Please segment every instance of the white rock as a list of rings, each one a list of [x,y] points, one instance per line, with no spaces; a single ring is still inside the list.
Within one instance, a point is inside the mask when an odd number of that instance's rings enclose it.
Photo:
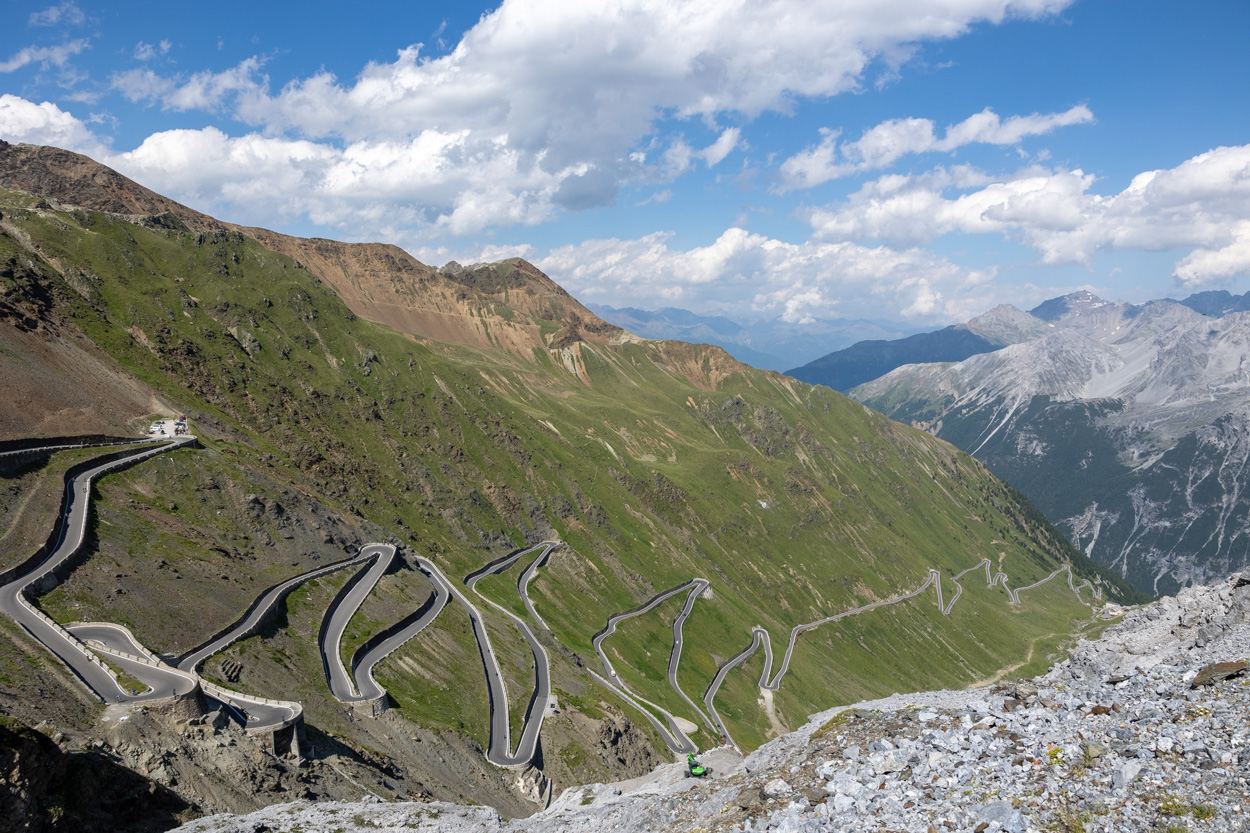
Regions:
[[[784,780],[780,778],[776,778],[764,784],[764,793],[769,796],[774,798],[788,795],[793,792],[793,788]]]
[[[855,800],[850,796],[838,794],[834,797],[833,804],[835,812],[839,815],[847,814],[855,810]]]
[[[1112,789],[1117,792],[1125,790],[1137,777],[1142,768],[1142,764],[1136,760],[1132,760],[1127,763],[1119,770],[1112,775]]]

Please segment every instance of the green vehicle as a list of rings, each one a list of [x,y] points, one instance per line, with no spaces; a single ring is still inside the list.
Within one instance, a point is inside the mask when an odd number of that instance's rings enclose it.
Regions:
[[[701,777],[707,774],[708,770],[696,760],[693,753],[688,753],[688,758],[687,762],[690,776]]]

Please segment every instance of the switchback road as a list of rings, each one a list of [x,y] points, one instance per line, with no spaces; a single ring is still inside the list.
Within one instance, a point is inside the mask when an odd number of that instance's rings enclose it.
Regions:
[[[491,730],[487,759],[499,766],[518,766],[530,763],[533,759],[550,698],[550,663],[546,650],[526,623],[501,606],[481,595],[476,589],[477,582],[485,576],[503,572],[524,555],[542,550],[535,563],[547,556],[560,541],[547,541],[493,562],[466,577],[464,583],[471,592],[511,622],[519,631],[531,649],[535,670],[535,681],[515,752],[511,750],[510,725],[507,695],[498,664],[479,612],[459,593],[456,598],[469,609],[486,671],[490,692]]]
[[[102,474],[136,464],[153,456],[191,444],[196,438],[188,436],[161,445],[143,448],[122,457],[87,469],[67,483],[59,520],[59,533],[55,544],[44,559],[0,588],[0,611],[9,616],[63,662],[103,702],[144,700],[171,694],[161,691],[132,695],[117,683],[115,675],[75,637],[36,608],[26,597],[27,589],[52,573],[79,550],[84,542],[89,514],[91,483]]]
[[[895,605],[916,597],[933,585],[936,591],[938,611],[948,616],[964,590],[959,581],[965,574],[984,566],[988,588],[1002,585],[1010,604],[1019,604],[1019,593],[1041,586],[1063,572],[1068,573],[1068,586],[1081,602],[1080,591],[1074,584],[1070,566],[1065,564],[1044,578],[1032,584],[1014,591],[1008,586],[1008,578],[1002,571],[991,575],[991,564],[987,558],[958,573],[950,579],[958,588],[948,604],[944,605],[940,573],[932,568],[925,582],[913,591],[794,627],[791,632],[782,663],[775,676],[770,680],[773,658],[770,636],[764,628],[753,628],[751,644],[722,664],[703,696],[703,700],[723,736],[732,740],[713,704],[714,698],[728,672],[742,663],[762,644],[765,652],[765,664],[757,686],[762,690],[779,691],[782,679],[788,670],[792,654],[799,635],[816,627],[870,611],[881,607]],[[1090,588],[1096,598],[1101,594],[1086,580],[1081,586]]]
[[[361,560],[373,559],[368,569],[347,584],[331,604],[328,615],[324,618],[319,641],[319,649],[330,690],[338,700],[346,702],[376,698],[382,694],[381,690],[366,692],[358,691],[341,660],[341,641],[347,625],[376,585],[378,581],[392,566],[396,553],[395,546],[384,544],[372,544],[360,549]]]
[[[229,647],[233,643],[253,633],[263,619],[278,602],[302,583],[373,558],[375,554],[369,547],[383,545],[370,545],[361,549],[357,556],[314,569],[288,579],[264,591],[250,607],[242,619],[204,645],[184,654],[175,661],[178,668],[190,672],[196,672],[205,660]]]
[[[103,702],[141,702],[191,694],[197,687],[249,713],[248,729],[254,731],[287,724],[298,718],[302,710],[299,705],[239,694],[211,686],[199,679],[194,670],[184,671],[168,665],[138,642],[126,628],[110,623],[91,623],[62,627],[40,611],[26,596],[30,589],[76,554],[85,540],[92,481],[105,473],[134,465],[155,455],[196,443],[196,437],[188,435],[171,440],[136,439],[136,443],[147,447],[88,468],[67,482],[55,543],[46,557],[0,588],[0,608],[57,657]],[[113,666],[144,684],[147,689],[133,692],[119,683]],[[57,444],[68,448],[93,447],[93,442]],[[118,445],[115,440],[100,445]]]
[[[695,589],[700,593],[709,585],[705,579],[693,579],[678,586],[659,593],[636,608],[609,616],[604,628],[592,638],[592,648],[596,653],[605,672],[605,677],[594,676],[636,707],[661,735],[669,749],[677,755],[698,751],[698,747],[691,741],[671,713],[633,692],[620,678],[602,648],[603,641],[615,632],[617,624],[623,620],[648,613],[668,599],[684,591]],[[676,670],[670,653],[670,683],[677,689],[675,678]],[[644,704],[664,717],[665,722],[661,724],[650,710],[639,705]],[[675,622],[674,631],[676,637],[680,629]],[[687,599],[692,604],[698,592]],[[686,616],[681,616],[680,620],[683,624]]]

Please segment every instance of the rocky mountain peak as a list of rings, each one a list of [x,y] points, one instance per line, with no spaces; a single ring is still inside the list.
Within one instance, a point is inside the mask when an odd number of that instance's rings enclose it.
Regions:
[[[1022,342],[1043,336],[1049,331],[1047,325],[1037,317],[1025,312],[1010,304],[1002,304],[968,321],[962,327],[993,342],[1004,345]]]
[[[1086,290],[1082,290],[1067,295],[1045,301],[1029,311],[1030,314],[1045,321],[1055,322],[1070,316],[1079,315],[1104,306],[1110,303]]]
[[[1245,555],[1232,542],[1243,540],[1248,525],[1245,495],[1246,425],[1250,415],[1250,312],[1233,312],[1213,319],[1178,301],[1162,300],[1139,305],[1105,302],[1089,293],[1078,293],[1043,304],[1048,335],[949,365],[906,366],[855,389],[854,397],[894,417],[910,420],[972,453],[1027,494],[1051,520],[1070,531],[1075,545],[1153,592],[1191,581],[1205,581],[1246,564]]]
[[[156,218],[159,226],[197,231],[236,231],[296,261],[334,289],[357,315],[382,322],[410,335],[486,349],[498,349],[530,361],[535,347],[558,349],[583,340],[605,342],[619,338],[626,332],[600,319],[532,264],[520,258],[466,266],[453,262],[436,271],[393,244],[349,243],[319,238],[298,238],[265,229],[225,223],[160,195],[84,155],[53,147],[7,144],[0,148],[0,186],[47,197],[63,204],[135,218]],[[549,339],[540,334],[554,323],[559,330]]]

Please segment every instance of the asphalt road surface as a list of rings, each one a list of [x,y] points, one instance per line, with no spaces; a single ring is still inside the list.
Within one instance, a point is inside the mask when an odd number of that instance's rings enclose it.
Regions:
[[[603,641],[614,633],[617,625],[620,621],[647,613],[673,596],[687,590],[696,589],[700,594],[708,585],[704,579],[693,579],[685,583],[656,595],[639,607],[610,616],[605,626],[592,640],[592,647],[596,653],[605,672],[605,677],[595,676],[625,699],[633,704],[662,736],[670,750],[677,754],[684,754],[698,751],[698,747],[692,742],[669,712],[634,693],[620,678],[602,648]],[[675,680],[676,668],[670,654],[670,683],[677,687]],[[638,704],[646,704],[664,717],[664,724],[660,723],[651,711]],[[687,599],[691,605],[697,593]],[[679,661],[680,650],[675,646]],[[678,628],[675,623],[674,630],[676,635]],[[684,616],[679,618],[684,623]]]
[[[344,702],[349,702],[366,699],[357,689],[341,660],[341,640],[348,623],[374,588],[381,577],[390,569],[396,554],[396,547],[386,544],[370,544],[360,550],[360,560],[372,559],[372,563],[359,579],[346,586],[335,599],[331,606],[331,612],[322,629],[319,649],[330,689],[336,698]]]
[[[84,544],[92,481],[103,474],[195,442],[194,435],[168,440],[148,437],[133,441],[146,445],[120,459],[89,468],[67,483],[58,540],[45,559],[0,588],[0,609],[61,660],[104,702],[139,702],[190,693],[200,684],[210,696],[231,706],[252,730],[289,723],[303,711],[299,704],[240,694],[200,682],[196,670],[203,661],[253,630],[268,611],[290,590],[306,580],[355,564],[374,562],[333,606],[322,630],[320,649],[331,691],[342,701],[375,699],[386,693],[371,677],[375,665],[430,624],[453,597],[468,611],[486,675],[490,706],[490,742],[486,757],[493,764],[512,768],[529,764],[535,756],[543,722],[551,701],[549,657],[527,623],[476,591],[480,578],[504,572],[524,556],[539,551],[517,580],[517,590],[528,614],[543,630],[549,630],[528,599],[529,585],[558,542],[548,541],[494,561],[464,578],[465,588],[514,624],[529,646],[534,658],[535,680],[516,749],[512,750],[507,692],[481,613],[427,558],[416,560],[435,588],[432,597],[404,624],[354,659],[350,676],[340,660],[341,639],[348,623],[395,559],[395,547],[383,544],[367,545],[353,558],[298,575],[266,591],[232,629],[181,658],[173,668],[144,648],[126,628],[110,623],[85,623],[62,627],[41,613],[24,595],[29,588],[72,556]],[[722,665],[703,696],[707,715],[682,691],[677,679],[684,642],[683,628],[696,600],[710,584],[699,577],[655,596],[636,609],[612,615],[591,642],[606,675],[590,674],[639,710],[676,754],[698,751],[672,714],[633,693],[617,675],[601,646],[620,620],[644,614],[680,592],[689,591],[685,604],[673,624],[673,644],[666,673],[670,684],[710,728],[729,740],[729,734],[715,708],[714,699],[727,674],[763,646],[766,660],[758,685],[762,690],[777,691],[787,671],[799,635],[816,627],[914,598],[934,585],[940,613],[948,616],[964,590],[960,578],[983,566],[989,588],[1001,584],[1011,604],[1019,604],[1019,593],[1039,587],[1066,571],[1068,586],[1079,600],[1087,587],[1096,599],[1102,595],[1087,579],[1078,587],[1068,564],[1039,581],[1013,591],[1004,572],[993,573],[988,558],[952,577],[957,590],[948,603],[944,602],[940,575],[935,569],[917,590],[793,627],[778,671],[772,676],[773,655],[769,632],[756,626],[749,645]],[[123,690],[104,662],[143,683],[144,691]],[[15,454],[89,446],[63,442],[11,453]]]
[[[675,619],[672,627],[673,635],[673,643],[667,671],[668,680],[673,689],[683,698],[706,725],[715,732],[720,730],[682,689],[676,679],[684,643],[683,627],[685,622],[691,613],[695,602],[709,586],[709,582],[701,578],[697,578],[692,581],[694,585],[689,592],[684,606]]]
[[[83,623],[67,625],[66,629],[76,638],[94,650],[103,654],[107,661],[147,686],[147,690],[131,692],[127,689],[127,701],[149,700],[191,693],[198,684],[194,676],[162,664],[142,646],[128,629],[114,623]],[[114,696],[114,702],[121,702],[121,696]]]
[[[380,661],[417,635],[436,619],[450,599],[450,593],[430,576],[435,589],[429,600],[418,611],[419,615],[412,621],[388,636],[367,651],[354,657],[352,673],[362,697],[370,700],[385,693],[383,688],[373,679],[373,669]]]
[[[251,633],[274,605],[294,588],[306,581],[368,560],[374,554],[366,552],[367,546],[355,557],[311,570],[291,578],[267,590],[254,602],[247,615],[230,630],[179,658],[175,664],[184,671],[193,672],[208,658],[220,652],[239,639]]]
[[[516,627],[531,649],[535,670],[534,686],[515,751],[511,747],[509,712],[506,692],[495,655],[491,647],[479,611],[459,594],[455,594],[470,610],[490,689],[491,724],[490,741],[486,759],[499,766],[521,766],[533,761],[550,697],[550,663],[546,650],[526,623],[502,607],[476,591],[476,583],[487,575],[503,572],[523,556],[538,550],[543,551],[534,561],[542,560],[560,541],[547,541],[498,560],[466,577],[464,586],[506,618]]]
[[[190,673],[167,665],[140,644],[126,628],[110,623],[79,624],[64,628],[44,615],[23,597],[26,589],[54,570],[82,546],[88,517],[92,481],[108,471],[133,465],[157,454],[195,443],[196,437],[189,435],[172,440],[147,438],[135,441],[148,446],[117,460],[92,467],[71,480],[66,487],[61,530],[56,544],[44,561],[0,588],[0,612],[6,613],[64,663],[102,702],[142,702],[191,693],[200,682],[193,669]],[[254,698],[223,691],[253,731],[287,722],[301,711],[300,705]],[[147,689],[133,693],[122,686],[106,668],[105,661],[143,684]],[[85,443],[67,447],[88,447]]]
[[[0,611],[9,616],[63,662],[104,702],[127,702],[169,695],[158,688],[156,694],[132,695],[120,687],[114,678],[77,638],[37,610],[23,597],[27,588],[52,572],[81,547],[84,541],[89,513],[90,485],[95,478],[109,471],[131,465],[156,455],[195,442],[195,437],[187,436],[162,445],[140,449],[119,460],[101,464],[85,471],[67,483],[62,517],[61,532],[54,547],[44,560],[22,575],[0,588]]]

